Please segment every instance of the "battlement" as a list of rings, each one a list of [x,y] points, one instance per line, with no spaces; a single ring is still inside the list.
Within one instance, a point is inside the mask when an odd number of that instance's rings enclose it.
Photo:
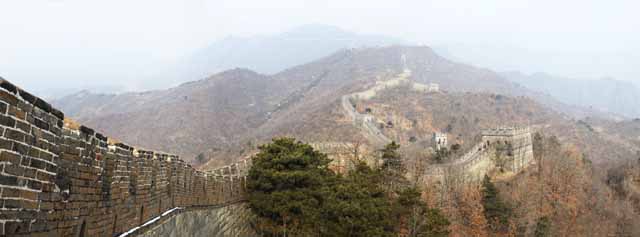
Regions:
[[[482,136],[515,136],[517,135],[531,133],[531,131],[529,127],[496,127],[498,128],[487,129],[482,131]]]
[[[439,84],[435,83],[424,84],[415,82],[413,83],[412,84],[412,89],[417,91],[424,92],[439,92]]]
[[[439,150],[442,148],[446,148],[448,143],[448,137],[446,133],[445,133],[435,132],[437,133],[433,133],[433,137],[432,138],[435,145],[435,149],[438,150]]]
[[[530,128],[506,127],[499,127],[494,129],[487,129],[482,132],[483,139],[471,148],[468,152],[448,163],[435,165],[430,166],[426,171],[425,175],[443,185],[459,184],[469,182],[480,181],[486,174],[495,169],[497,164],[495,160],[497,149],[497,144],[510,144],[507,157],[502,157],[501,170],[517,173],[530,164],[533,160],[533,156],[531,132]]]
[[[64,114],[45,101],[0,78],[0,213],[0,236],[30,235],[51,236],[112,236],[125,232],[177,207],[214,206],[244,200],[246,180],[250,159],[208,172],[197,171],[177,156],[169,153],[142,149],[109,138],[91,128],[66,121]]]

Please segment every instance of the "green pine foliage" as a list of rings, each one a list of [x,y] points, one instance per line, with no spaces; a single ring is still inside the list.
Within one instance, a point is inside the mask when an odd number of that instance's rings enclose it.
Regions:
[[[386,145],[384,149],[381,150],[381,158],[382,162],[381,171],[384,177],[383,184],[386,190],[391,193],[399,191],[404,186],[408,185],[405,175],[407,170],[404,164],[401,156],[398,151],[400,147],[397,143],[391,142],[390,144]]]
[[[539,219],[538,220],[534,234],[535,237],[547,237],[551,236],[551,223],[548,217],[544,216],[546,217],[542,217]]]
[[[327,228],[323,232],[323,236],[391,236],[395,236],[394,231],[395,219],[390,216],[391,212],[392,206],[387,198],[384,190],[379,186],[382,177],[380,172],[369,167],[364,163],[356,164],[356,168],[332,187],[332,191],[323,209],[323,215]]]
[[[397,236],[400,230],[409,228],[408,222],[412,220],[414,236],[446,236],[449,222],[438,210],[429,208],[420,198],[420,191],[414,188],[400,188],[388,190],[389,180],[393,180],[393,184],[408,183],[404,177],[405,168],[397,151],[399,146],[394,143],[388,145],[382,152],[383,164],[381,168],[372,168],[363,163],[356,164],[355,168],[344,176],[335,173],[328,169],[329,160],[326,155],[316,151],[310,146],[290,138],[278,138],[267,144],[259,147],[260,151],[253,159],[253,165],[249,172],[248,183],[250,208],[257,217],[256,226],[263,236],[354,236]]]
[[[434,160],[438,163],[442,163],[448,159],[451,153],[446,147],[440,148],[442,149],[437,150],[433,157]],[[458,148],[459,150],[459,147]]]
[[[402,174],[407,171],[402,161],[402,158],[398,152],[400,145],[394,142],[390,142],[392,143],[386,145],[384,149],[381,150],[381,158],[383,162],[382,167],[383,170]]]
[[[323,204],[326,188],[326,184],[336,176],[328,167],[330,160],[323,154],[316,151],[309,145],[298,142],[291,138],[279,138],[268,144],[259,147],[260,151],[253,159],[253,165],[249,172],[248,183],[250,207],[259,218],[258,224],[267,236],[298,236],[311,235],[315,225],[320,219],[320,209]]]
[[[482,184],[483,188],[483,193],[482,202],[484,209],[484,213],[486,218],[489,223],[489,227],[496,232],[506,232],[509,228],[509,222],[512,212],[511,208],[499,197],[499,192],[488,176],[485,176]]]
[[[450,223],[446,217],[437,209],[429,208],[425,202],[420,198],[421,194],[420,190],[414,187],[410,187],[400,192],[397,200],[396,211],[397,217],[404,219],[404,227],[406,230],[408,237],[443,237],[449,235],[448,227]]]

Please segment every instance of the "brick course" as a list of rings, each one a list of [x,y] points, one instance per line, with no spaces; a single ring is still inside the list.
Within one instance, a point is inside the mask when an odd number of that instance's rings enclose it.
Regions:
[[[0,236],[114,236],[127,231],[175,207],[196,207],[217,206],[245,199],[246,174],[248,165],[244,162],[204,173],[196,170],[177,156],[163,152],[143,150],[123,143],[110,144],[105,136],[88,127],[73,128],[64,126],[64,114],[45,101],[0,78]]]

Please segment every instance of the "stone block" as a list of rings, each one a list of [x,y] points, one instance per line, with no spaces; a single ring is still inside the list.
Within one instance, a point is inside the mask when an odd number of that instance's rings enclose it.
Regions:
[[[24,132],[25,133],[30,134],[31,132],[31,125],[25,122],[20,121],[16,121],[15,127],[20,130]]]
[[[8,116],[2,115],[0,115],[0,125],[1,125],[13,128],[13,126],[14,128],[16,123],[15,119]]]
[[[25,155],[29,153],[29,146],[25,145],[21,143],[15,142],[13,142],[13,145],[12,150],[21,154]]]
[[[42,182],[37,181],[33,180],[28,180],[27,187],[31,189],[37,190],[41,190],[42,188]]]
[[[14,186],[18,186],[18,179],[16,176],[12,176],[1,174],[0,175],[0,183],[1,185]]]
[[[1,78],[0,79],[0,87],[8,91],[13,93],[17,93],[17,89],[16,86],[9,82]]]
[[[29,178],[36,178],[36,170],[34,169],[25,168],[24,171],[23,176]]]
[[[8,162],[16,164],[19,164],[20,162],[21,156],[17,154],[6,151],[0,151],[0,162]]]
[[[22,99],[32,104],[36,102],[36,97],[29,93],[23,90],[20,90],[19,93],[20,97],[22,97]]]
[[[17,106],[19,100],[16,97],[16,96],[10,93],[3,90],[0,90],[0,101],[3,101],[12,106]]]
[[[2,188],[2,194],[0,197],[8,197],[13,198],[20,197],[20,194],[21,190],[19,189],[11,188],[5,187],[7,188]]]
[[[93,136],[95,133],[96,132],[92,129],[85,126],[80,126],[80,131],[85,134],[89,136]]]
[[[17,234],[24,234],[29,232],[29,229],[30,223],[26,221],[22,222],[18,222],[10,221],[5,223],[4,228],[4,234],[8,236],[14,235]]]
[[[5,114],[7,113],[8,109],[8,105],[4,103],[1,103],[0,101],[0,114],[6,115]]]
[[[35,126],[39,128],[44,130],[48,130],[50,129],[50,125],[46,122],[40,119],[36,118],[35,117],[33,122]]]
[[[52,107],[51,113],[62,122],[63,121],[65,116],[64,117],[64,113],[57,109],[53,108]],[[61,127],[63,127],[63,125],[58,126]]]
[[[25,112],[21,110],[16,107],[11,106],[11,107],[8,108],[7,114],[16,118],[20,120],[25,120],[26,118],[26,114]]]
[[[46,167],[47,163],[41,160],[37,159],[31,159],[30,165],[29,166],[37,169],[46,170]]]
[[[11,129],[7,129],[6,131],[5,129],[4,137],[10,140],[22,142],[25,142],[26,134],[23,132],[17,130]]]
[[[10,175],[17,176],[22,176],[24,172],[24,168],[22,167],[18,164],[13,164],[9,165],[5,165],[4,172]]]
[[[52,109],[52,106],[50,104],[43,100],[39,98],[35,101],[34,105],[39,108],[46,112],[47,113],[51,113]]]

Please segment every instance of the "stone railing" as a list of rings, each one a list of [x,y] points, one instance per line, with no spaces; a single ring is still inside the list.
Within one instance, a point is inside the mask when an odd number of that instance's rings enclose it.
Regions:
[[[178,208],[217,206],[245,200],[246,174],[251,161],[245,161],[208,172],[197,171],[177,156],[161,152],[149,151],[133,147],[123,143],[110,142],[107,137],[85,126],[66,126],[64,114],[44,101],[0,78],[0,236],[26,235],[31,236],[114,236],[128,231],[171,210]]]

